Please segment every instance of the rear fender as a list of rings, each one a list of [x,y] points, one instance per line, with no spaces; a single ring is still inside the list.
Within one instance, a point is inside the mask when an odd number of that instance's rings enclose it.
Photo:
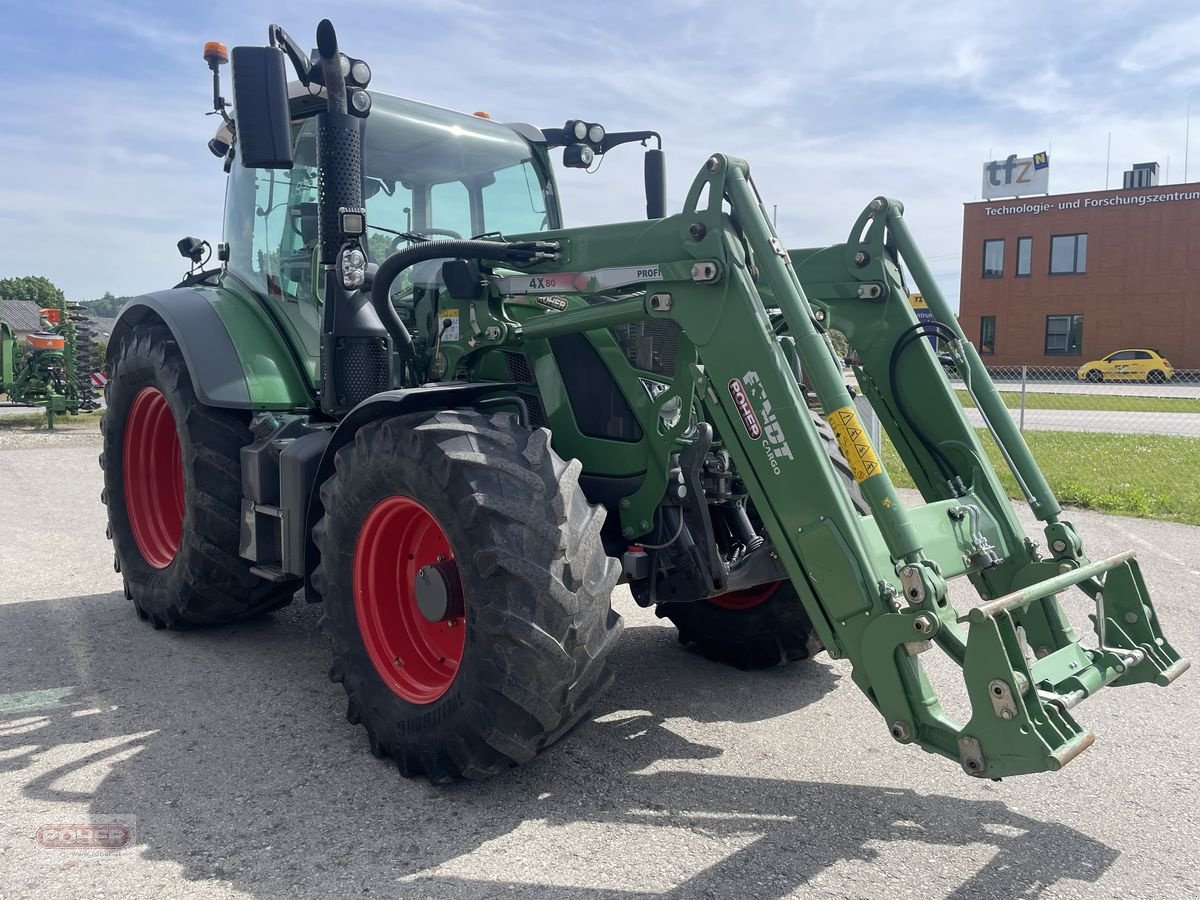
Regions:
[[[316,401],[309,382],[290,345],[266,313],[251,302],[220,287],[198,285],[166,290],[135,297],[123,308],[112,331],[109,346],[109,365],[122,337],[139,324],[158,321],[165,325],[171,332],[182,353],[198,399],[207,406],[242,409],[298,410],[314,408]]]

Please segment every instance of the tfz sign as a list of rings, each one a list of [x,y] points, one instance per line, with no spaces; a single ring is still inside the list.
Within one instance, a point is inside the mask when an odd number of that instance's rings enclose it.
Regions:
[[[1049,175],[1049,159],[1047,153],[1041,152],[1027,158],[1021,158],[1011,155],[1002,161],[991,161],[983,164],[981,198],[987,199],[1049,193],[1048,181]]]

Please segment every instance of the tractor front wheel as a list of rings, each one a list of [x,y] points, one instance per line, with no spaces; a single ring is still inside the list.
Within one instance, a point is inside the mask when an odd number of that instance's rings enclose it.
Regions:
[[[100,463],[104,476],[109,535],[114,545],[115,563],[139,617],[159,628],[186,628],[199,625],[218,625],[282,607],[291,601],[297,582],[268,582],[249,572],[252,564],[239,556],[241,494],[240,449],[251,440],[248,412],[206,407],[196,398],[185,362],[171,332],[162,325],[139,325],[119,340],[106,389],[107,409],[101,423],[103,446]]]
[[[529,759],[570,730],[612,678],[606,663],[622,625],[609,603],[620,565],[605,554],[600,534],[606,511],[588,503],[578,485],[579,463],[562,461],[550,447],[549,431],[522,429],[510,415],[451,410],[387,418],[364,425],[336,455],[336,472],[320,489],[325,514],[313,533],[320,559],[313,581],[326,607],[322,625],[332,648],[331,680],[342,683],[348,695],[347,720],[365,726],[373,754],[394,757],[404,775],[424,775],[434,781],[486,777]]]
[[[695,643],[706,657],[745,669],[765,668],[807,658],[819,652],[823,647],[800,600],[790,582],[779,581],[692,602],[661,604],[656,611],[669,619],[677,626],[679,641],[684,644]]]

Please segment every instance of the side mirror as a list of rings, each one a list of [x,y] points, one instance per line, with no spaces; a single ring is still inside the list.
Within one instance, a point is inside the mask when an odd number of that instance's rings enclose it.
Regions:
[[[208,245],[207,242],[195,237],[187,236],[177,242],[177,248],[181,256],[195,264],[200,264],[205,254],[205,249]]]
[[[293,165],[285,58],[283,52],[273,47],[253,47],[234,47],[232,54],[232,71],[238,157],[245,168],[291,169]]]
[[[650,149],[645,152],[644,165],[644,173],[647,219],[658,219],[666,217],[665,155],[661,149]]]

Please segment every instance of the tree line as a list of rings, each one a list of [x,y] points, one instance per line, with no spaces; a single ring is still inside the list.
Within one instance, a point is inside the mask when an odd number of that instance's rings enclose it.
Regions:
[[[66,300],[63,292],[49,279],[43,276],[0,277],[0,299],[27,300],[37,303],[40,308],[59,307]],[[115,296],[107,290],[101,297],[89,300],[77,301],[87,308],[92,316],[98,318],[115,318],[131,296]]]

